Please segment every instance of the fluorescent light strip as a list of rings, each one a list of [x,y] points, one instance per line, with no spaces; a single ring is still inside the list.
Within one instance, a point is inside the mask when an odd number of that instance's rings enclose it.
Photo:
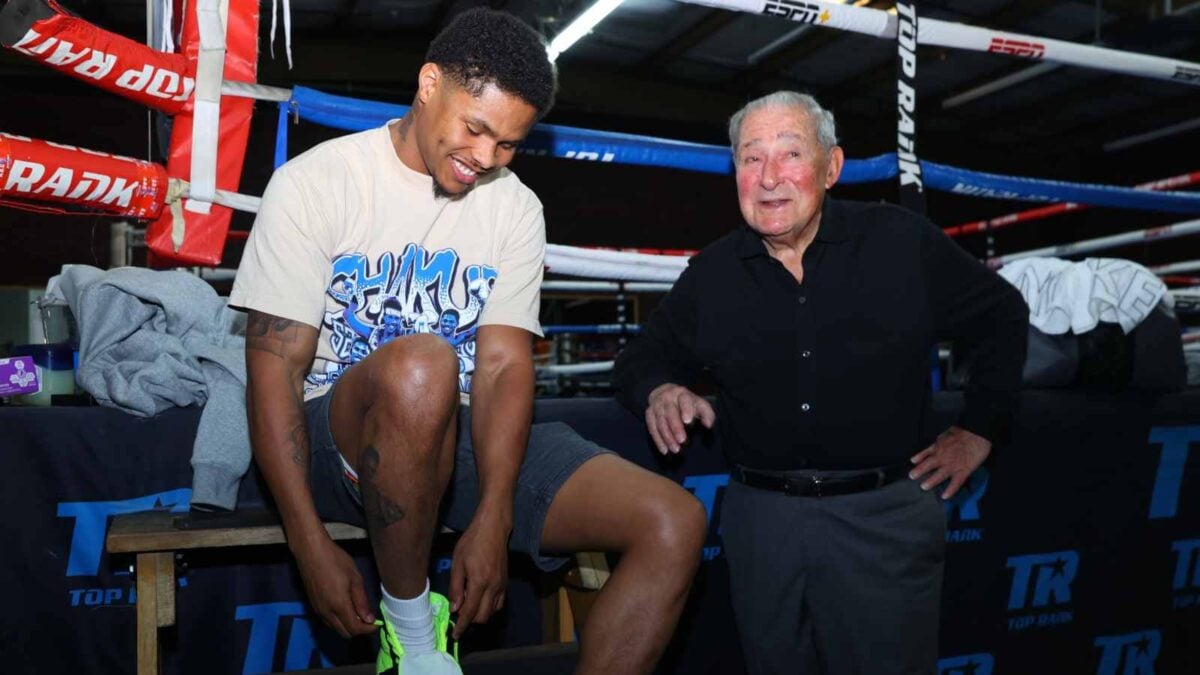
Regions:
[[[1103,148],[1104,152],[1111,152],[1132,147],[1163,138],[1200,128],[1200,118],[1196,118],[1161,128],[1152,131],[1126,137],[1104,143]]]
[[[580,39],[591,32],[597,25],[613,11],[622,4],[623,0],[599,0],[586,10],[554,37],[547,50],[549,60],[553,62],[564,52]]]

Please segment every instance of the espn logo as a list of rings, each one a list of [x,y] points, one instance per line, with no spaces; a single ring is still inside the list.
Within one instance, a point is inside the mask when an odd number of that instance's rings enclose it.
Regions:
[[[792,0],[769,0],[764,7],[763,14],[779,17],[793,21],[810,24],[824,23],[829,20],[830,16],[827,11],[814,4]]]
[[[1186,82],[1200,84],[1200,68],[1191,67],[1189,66],[1177,65],[1171,79],[1180,80]]]
[[[1043,57],[1045,52],[1045,46],[1039,43],[1008,39],[997,37],[992,37],[987,52],[1000,53],[1025,58],[1039,59]]]

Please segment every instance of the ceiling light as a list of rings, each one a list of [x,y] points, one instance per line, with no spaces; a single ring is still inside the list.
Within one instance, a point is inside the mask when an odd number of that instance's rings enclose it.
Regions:
[[[1061,68],[1061,64],[1049,62],[1042,62],[988,82],[943,100],[941,105],[943,109],[950,109],[967,103],[1035,78]]]
[[[597,25],[613,11],[622,4],[623,0],[598,0],[555,36],[547,50],[549,61],[554,62],[560,54],[564,52],[580,39],[591,32]]]
[[[1103,144],[1103,151],[1110,152],[1121,150],[1200,128],[1200,118],[1195,118],[1147,132],[1138,134],[1107,142]]]

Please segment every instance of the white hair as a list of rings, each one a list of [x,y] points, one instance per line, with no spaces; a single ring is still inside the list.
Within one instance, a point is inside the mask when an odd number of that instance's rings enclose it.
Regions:
[[[780,90],[751,101],[732,115],[729,121],[729,134],[732,151],[736,157],[741,127],[745,117],[750,113],[764,108],[773,107],[802,110],[814,123],[818,141],[825,150],[831,150],[837,143],[835,121],[832,113],[821,106],[812,96],[788,90]]]

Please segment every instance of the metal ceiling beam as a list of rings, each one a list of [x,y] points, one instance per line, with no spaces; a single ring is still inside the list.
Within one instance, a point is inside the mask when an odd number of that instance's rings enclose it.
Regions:
[[[1095,145],[1094,139],[1112,140],[1113,129],[1138,129],[1145,126],[1137,123],[1145,111],[1161,105],[1163,97],[1145,96],[1145,106],[1138,107],[1143,113],[1128,115],[1121,113],[1119,119],[1132,124],[1130,128],[1110,119],[1079,126],[1078,121],[1068,117],[1055,124],[1046,125],[1046,132],[1028,132],[1029,119],[1025,116],[1004,111],[998,114],[988,112],[988,125],[1001,133],[1011,133],[1011,127],[1022,127],[1017,133],[1029,138],[1031,142],[1047,141],[1066,143],[1078,138],[1081,143]],[[1185,49],[1162,50],[1161,46],[1169,35],[1196,35],[1193,23],[1200,25],[1200,20],[1176,16],[1157,19],[1148,26],[1135,27],[1135,36],[1117,37],[1112,47],[1184,60],[1200,60],[1200,43],[1194,42]],[[1041,94],[1026,104],[1042,110],[1061,110],[1079,101],[1103,101],[1113,91],[1116,74],[1088,70],[1094,77],[1082,83],[1055,89],[1044,88],[1035,92]],[[1181,83],[1177,85],[1182,99],[1193,101],[1193,105],[1200,103],[1200,91]],[[1168,101],[1179,100],[1175,97],[1166,97]],[[1058,118],[1044,117],[1048,122]]]
[[[1180,96],[1166,99],[1147,97],[1144,104],[1116,115],[1081,124],[1077,121],[1067,120],[1033,129],[1027,136],[1032,143],[1066,144],[1070,147],[1099,152],[1102,143],[1142,131],[1147,131],[1178,122],[1195,119],[1195,111],[1200,108],[1200,93],[1185,85],[1180,85]],[[1111,92],[1113,87],[1112,80],[1106,79],[1076,88],[1070,91],[1039,102],[1039,108],[1052,110],[1064,101],[1100,100]],[[1162,115],[1160,119],[1150,122],[1156,112]]]
[[[663,69],[672,61],[678,58],[739,18],[741,13],[718,9],[708,9],[702,17],[690,26],[682,33],[646,57],[638,64],[638,68],[656,71]]]
[[[639,77],[623,71],[571,63],[560,72],[558,100],[564,105],[599,114],[607,114],[720,127],[731,113],[743,104],[741,99],[719,89],[680,84],[658,78]]]
[[[983,96],[997,92],[1004,88],[1050,72],[1063,66],[1044,61],[1031,67],[1021,66],[1011,66],[1000,77],[988,76],[958,88],[958,93],[942,101],[942,108],[947,109],[959,106]],[[1153,12],[1147,9],[1147,0],[1108,0],[1104,6],[1104,10],[1117,12],[1122,20],[1141,15],[1153,19]],[[1099,35],[1101,26],[1097,24],[1093,40]],[[1179,10],[1180,15],[1188,13],[1188,9]]]

